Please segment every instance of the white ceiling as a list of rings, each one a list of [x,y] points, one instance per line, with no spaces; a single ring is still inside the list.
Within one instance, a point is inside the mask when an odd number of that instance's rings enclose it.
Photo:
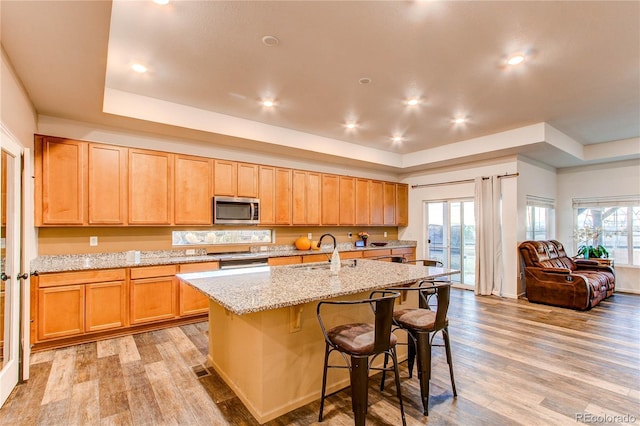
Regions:
[[[402,164],[409,157],[433,150],[466,141],[484,141],[484,136],[545,122],[582,145],[640,137],[640,2],[576,1],[547,2],[325,1],[173,1],[164,7],[148,1],[1,1],[2,44],[39,114],[119,127],[206,139],[213,133],[228,134],[313,153],[362,156],[383,164]],[[542,147],[536,156],[555,166],[574,165],[585,160],[564,154],[550,160],[548,147]],[[504,67],[504,59],[513,52],[526,52],[528,61],[518,67]],[[143,75],[132,73],[130,64],[142,61],[151,70]],[[537,143],[513,149],[535,158]],[[261,42],[264,35],[275,35],[281,43],[267,47]],[[277,106],[268,110],[258,103],[262,97],[274,98]],[[462,114],[470,119],[465,125],[452,125],[452,117]],[[404,103],[409,97],[420,97],[420,104],[411,108]],[[359,126],[350,132],[343,125],[352,118]],[[402,134],[405,140],[395,145],[390,139],[393,134]],[[363,76],[372,80],[368,85],[358,84]]]

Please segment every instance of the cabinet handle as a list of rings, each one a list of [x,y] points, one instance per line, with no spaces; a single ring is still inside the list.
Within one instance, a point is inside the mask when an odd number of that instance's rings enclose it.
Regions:
[[[6,275],[6,273],[2,272],[0,275],[0,280],[4,281],[8,281],[6,280],[10,279],[10,276]]]

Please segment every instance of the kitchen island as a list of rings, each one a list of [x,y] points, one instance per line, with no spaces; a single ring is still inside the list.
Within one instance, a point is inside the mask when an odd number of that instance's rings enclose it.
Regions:
[[[216,371],[234,391],[258,422],[263,423],[320,398],[324,349],[324,339],[318,324],[315,311],[318,300],[339,298],[343,300],[366,298],[372,290],[393,286],[414,284],[417,280],[448,275],[459,272],[440,268],[359,259],[343,262],[339,272],[333,275],[326,263],[313,263],[287,266],[246,268],[177,275],[179,279],[210,297],[209,324],[209,349],[208,360]],[[329,375],[327,392],[331,393],[349,385],[348,370],[338,370]],[[363,321],[370,312],[355,309],[346,316],[344,312],[324,318],[329,322],[341,323]],[[417,302],[404,296],[399,303],[412,305]]]

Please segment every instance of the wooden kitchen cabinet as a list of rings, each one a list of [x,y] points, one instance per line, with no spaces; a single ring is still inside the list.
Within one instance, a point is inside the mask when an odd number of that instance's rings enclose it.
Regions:
[[[124,269],[110,269],[112,270],[72,272],[45,274],[33,278],[32,282],[37,290],[37,299],[36,303],[37,315],[37,341],[66,337],[78,336],[85,333],[122,328],[127,326],[127,314],[126,274]]]
[[[260,225],[291,225],[292,203],[291,191],[292,185],[292,170],[267,166],[260,166],[259,171]]]
[[[178,313],[180,316],[184,316],[208,313],[209,307],[209,298],[201,292],[182,282],[179,282],[179,309]],[[201,263],[185,264],[179,266],[179,273],[187,273],[211,271],[219,269],[219,262],[205,262]]]
[[[416,251],[415,247],[404,247],[402,248],[395,248],[391,249],[391,255],[397,255],[402,256],[407,260],[415,260],[416,256]]]
[[[356,182],[354,177],[340,176],[339,181],[339,192],[340,196],[339,200],[339,225],[351,225],[355,224],[356,194]]]
[[[38,339],[42,340],[72,336],[84,333],[84,310],[85,302],[84,303],[85,292],[84,285],[72,285],[66,286],[43,288],[38,290],[38,320],[37,329]]]
[[[90,143],[88,147],[88,224],[93,225],[123,225],[127,223],[128,148]]]
[[[383,202],[384,206],[383,211],[383,225],[396,225],[396,184],[387,182],[383,182]]]
[[[268,258],[268,266],[278,266],[295,264],[299,264],[303,262],[303,256],[299,255],[293,255],[295,256],[272,257]]]
[[[91,332],[125,327],[128,325],[127,320],[127,290],[126,281],[120,281],[85,284],[85,332]]]
[[[408,185],[404,184],[397,184],[396,205],[396,217],[398,226],[408,226]]]
[[[322,174],[322,225],[339,225],[339,216],[340,190],[339,175]]]
[[[320,173],[297,170],[292,170],[292,225],[320,225],[321,197],[321,177]]]
[[[355,181],[355,225],[369,225],[370,217],[370,180],[358,178]]]
[[[370,200],[369,223],[371,225],[383,225],[384,219],[384,193],[383,182],[379,181],[371,181],[370,183],[369,202]]]
[[[170,225],[173,221],[173,187],[174,183],[173,176],[173,154],[145,150],[129,149],[129,225]]]
[[[292,221],[292,200],[291,196],[292,182],[292,170],[290,169],[276,168],[275,173],[275,224],[282,225],[291,225]]]
[[[365,258],[372,258],[391,255],[391,249],[377,249],[373,250],[366,250],[362,252],[362,257]]]
[[[207,158],[182,155],[176,154],[174,158],[174,170],[175,174],[174,185],[174,224],[179,225],[211,225],[213,220],[212,211],[213,181],[213,160]]]
[[[259,193],[259,166],[255,164],[244,163],[240,163],[233,161],[216,159],[214,165],[214,193],[218,196],[257,198]]]
[[[177,278],[174,277],[177,272],[177,266],[173,265],[161,266],[132,268],[130,274],[130,321],[131,325],[174,318],[177,314]]]
[[[52,225],[82,225],[86,223],[87,173],[86,168],[88,143],[67,139],[43,136],[36,136],[35,145],[35,226]]]

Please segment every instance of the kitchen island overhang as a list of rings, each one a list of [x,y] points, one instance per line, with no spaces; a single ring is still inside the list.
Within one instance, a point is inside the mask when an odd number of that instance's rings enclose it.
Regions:
[[[326,299],[350,300],[368,297],[370,291],[386,287],[412,284],[419,280],[450,275],[459,272],[440,268],[359,259],[355,262],[343,261],[339,273],[333,274],[325,264],[306,264],[224,270],[178,275],[179,279],[210,297],[209,328],[209,348],[208,361],[242,401],[258,422],[264,423],[286,413],[320,398],[324,349],[324,341],[315,313],[317,302]],[[337,370],[330,374],[327,391],[334,392],[349,385],[348,370]],[[336,321],[366,321],[369,313],[364,310],[352,311],[347,319],[343,313]],[[407,306],[414,306],[418,303],[410,297],[400,302]]]

